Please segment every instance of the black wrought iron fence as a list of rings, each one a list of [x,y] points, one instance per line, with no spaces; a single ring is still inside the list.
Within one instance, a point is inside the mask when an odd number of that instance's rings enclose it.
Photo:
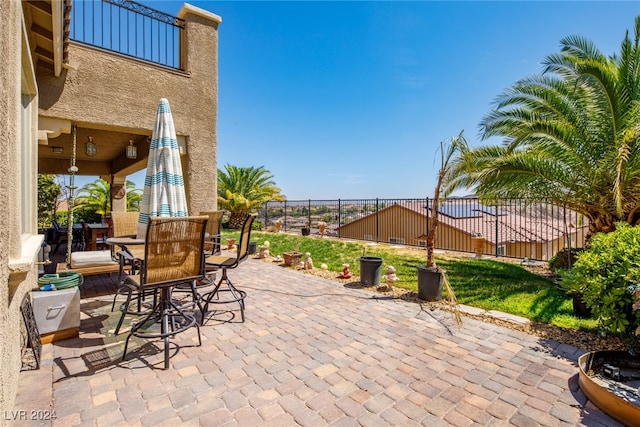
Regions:
[[[436,234],[436,249],[451,251],[473,252],[480,251],[484,254],[534,260],[548,260],[561,249],[569,247],[583,247],[589,224],[577,213],[549,203],[523,200],[501,200],[486,204],[475,198],[451,198],[440,201],[439,222]],[[271,201],[265,204],[259,216],[267,230],[278,229],[288,232],[297,232],[307,227],[312,235],[320,233],[320,223],[326,224],[326,235],[341,238],[421,247],[425,246],[429,228],[429,219],[432,214],[430,198],[412,199],[356,199]]]
[[[128,0],[74,0],[72,3],[70,29],[70,38],[75,41],[151,62],[177,69],[182,69],[180,58],[180,44],[181,34],[184,29],[184,21],[178,18],[139,3]]]

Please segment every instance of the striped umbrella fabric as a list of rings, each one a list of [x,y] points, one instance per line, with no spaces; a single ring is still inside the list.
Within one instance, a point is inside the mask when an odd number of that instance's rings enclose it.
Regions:
[[[149,218],[153,216],[168,217],[183,217],[188,216],[188,211],[178,143],[173,120],[169,103],[167,99],[161,98],[158,106],[151,140],[140,212],[137,235],[138,238],[145,238]]]

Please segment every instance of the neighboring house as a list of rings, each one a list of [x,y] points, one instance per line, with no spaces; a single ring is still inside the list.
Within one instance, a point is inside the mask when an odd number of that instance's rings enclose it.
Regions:
[[[566,212],[554,206],[543,204],[528,204],[517,202],[497,207],[483,205],[476,199],[449,199],[441,204],[438,217],[439,223],[436,234],[436,248],[444,250],[473,252],[471,237],[479,233],[486,238],[485,254],[541,260],[548,260],[557,252],[569,245],[582,248],[589,224],[582,224],[578,227],[580,217],[574,212]],[[428,229],[427,208],[425,202],[412,201],[397,203],[343,225],[339,229],[339,237],[417,246],[424,246]]]
[[[218,77],[218,27],[221,17],[185,3],[176,19],[133,2],[120,0],[104,3],[103,7],[125,7],[124,11],[113,16],[134,15],[137,19],[153,22],[153,27],[123,24],[117,34],[129,33],[132,37],[143,36],[146,44],[158,34],[158,24],[175,28],[177,50],[168,53],[176,62],[165,64],[144,53],[142,41],[131,42],[144,54],[138,56],[137,50],[115,52],[107,46],[96,47],[90,38],[82,43],[72,37],[75,28],[78,34],[90,33],[92,25],[100,25],[100,2],[61,0],[6,0],[0,2],[0,59],[1,116],[0,149],[0,242],[0,302],[3,308],[0,318],[0,407],[6,410],[13,408],[26,334],[20,310],[21,302],[30,289],[37,287],[37,262],[43,236],[37,234],[37,173],[68,174],[74,137],[76,141],[78,175],[97,175],[111,183],[112,210],[127,210],[123,189],[127,176],[146,167],[150,136],[159,98],[169,99],[182,152],[182,163],[190,212],[208,211],[217,209],[216,196],[217,145],[216,136]],[[136,157],[125,155],[127,145],[136,145]],[[160,42],[166,50],[169,42]],[[116,27],[106,26],[107,32]]]

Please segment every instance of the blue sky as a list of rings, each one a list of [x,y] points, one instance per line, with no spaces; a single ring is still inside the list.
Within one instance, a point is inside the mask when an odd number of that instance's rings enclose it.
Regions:
[[[439,1],[381,2],[347,1],[340,2],[264,1],[191,1],[193,5],[222,16],[219,33],[218,166],[263,166],[274,174],[274,180],[289,200],[305,199],[433,197],[439,142],[457,135],[462,129],[473,147],[487,142],[480,141],[478,123],[490,110],[495,97],[519,79],[540,72],[544,56],[559,51],[561,38],[577,34],[592,40],[605,55],[617,53],[626,30],[633,31],[634,16],[640,15],[640,2],[552,1]],[[149,6],[176,15],[183,2],[174,1],[143,1]],[[133,180],[142,188],[143,175],[136,174]]]

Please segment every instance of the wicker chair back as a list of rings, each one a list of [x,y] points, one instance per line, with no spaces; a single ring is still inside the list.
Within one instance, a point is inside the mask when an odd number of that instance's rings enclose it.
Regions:
[[[144,260],[141,273],[141,283],[143,287],[157,286],[163,284],[175,284],[177,280],[185,282],[200,279],[204,276],[204,238],[208,216],[193,216],[179,218],[167,217],[151,217],[147,229]]]
[[[111,218],[113,226],[113,231],[112,236],[115,237],[129,237],[127,236],[135,237],[137,233],[139,216],[139,212],[111,212]]]

